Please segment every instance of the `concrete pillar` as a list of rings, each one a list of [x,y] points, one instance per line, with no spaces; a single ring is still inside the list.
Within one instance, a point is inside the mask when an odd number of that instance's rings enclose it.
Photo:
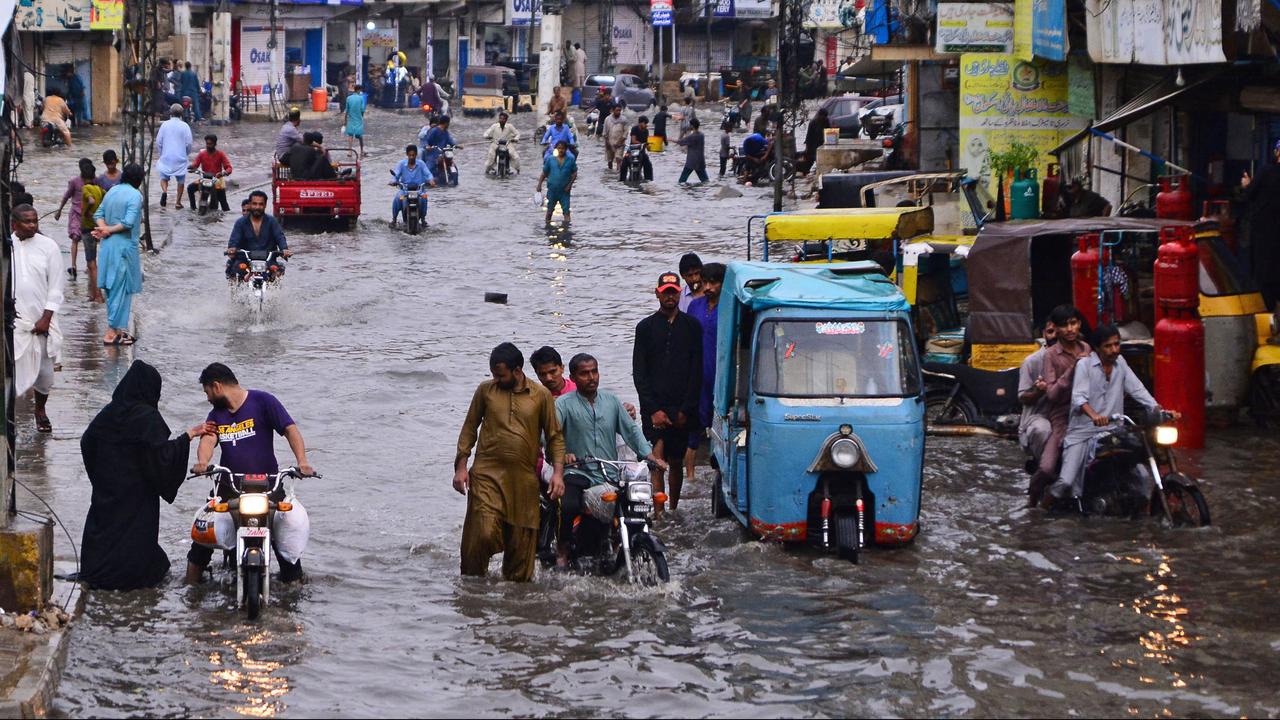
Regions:
[[[459,19],[455,17],[449,17],[447,21],[449,48],[449,67],[445,78],[452,80],[460,80],[458,69],[460,61],[459,34]]]
[[[229,115],[231,88],[234,79],[231,75],[233,66],[232,57],[232,18],[230,13],[214,12],[211,17],[210,26],[210,80],[212,84],[212,96],[211,119],[220,122],[230,121]]]
[[[43,609],[52,592],[53,582],[53,524],[36,523],[19,515],[7,528],[0,532],[0,604],[6,611],[23,613]],[[8,499],[7,495],[3,503],[7,507]]]
[[[432,44],[433,40],[433,18],[424,18],[421,28],[421,44],[424,50],[424,60],[422,66],[422,83],[426,82],[434,75],[434,64]]]
[[[561,51],[561,11],[559,3],[548,2],[544,0],[540,31],[541,36],[540,41],[539,70],[536,109],[536,113],[540,114],[545,112],[555,87],[559,84],[560,55]]]
[[[92,117],[100,124],[114,124],[118,122],[123,101],[122,93],[123,83],[118,51],[111,45],[92,45],[91,50],[91,79],[93,90],[91,104]]]

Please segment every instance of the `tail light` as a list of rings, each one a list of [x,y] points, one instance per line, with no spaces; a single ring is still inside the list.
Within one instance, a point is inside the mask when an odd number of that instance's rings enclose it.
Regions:
[[[242,270],[247,270],[249,269],[249,265],[247,263],[241,262],[238,267]]]
[[[885,138],[882,142],[883,148],[893,148],[894,143],[892,138]]]

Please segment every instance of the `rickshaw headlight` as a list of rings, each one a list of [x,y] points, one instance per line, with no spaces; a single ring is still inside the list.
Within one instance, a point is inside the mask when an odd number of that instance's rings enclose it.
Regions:
[[[837,440],[831,445],[830,452],[830,456],[832,460],[837,466],[848,469],[853,467],[859,461],[860,453],[856,442],[848,438],[842,438]]]
[[[1155,440],[1158,445],[1169,446],[1176,444],[1178,440],[1178,430],[1175,426],[1161,425],[1156,428],[1155,433]]]
[[[267,496],[263,494],[247,494],[240,497],[239,510],[241,515],[265,515],[269,507],[269,502]]]
[[[652,499],[652,485],[648,482],[635,482],[628,485],[627,492],[628,500],[633,503],[649,503]]]

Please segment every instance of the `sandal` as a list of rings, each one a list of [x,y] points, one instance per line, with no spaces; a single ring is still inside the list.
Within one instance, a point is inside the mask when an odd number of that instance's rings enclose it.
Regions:
[[[49,417],[46,415],[42,417],[37,415],[35,418],[37,431],[43,433],[52,433],[52,425]]]
[[[116,344],[124,346],[136,344],[137,338],[127,332],[123,332],[118,335]]]

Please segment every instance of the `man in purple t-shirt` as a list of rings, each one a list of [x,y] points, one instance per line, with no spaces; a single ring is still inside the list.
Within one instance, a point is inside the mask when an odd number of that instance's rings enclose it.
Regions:
[[[220,464],[235,473],[277,473],[279,468],[274,452],[274,434],[284,435],[296,459],[297,468],[305,475],[313,475],[314,471],[306,457],[305,443],[297,425],[277,398],[267,392],[242,388],[230,368],[220,363],[212,363],[201,373],[200,382],[213,409],[207,419],[217,425],[218,433],[201,438],[193,473],[201,473],[208,469],[215,447],[221,445]],[[187,583],[198,584],[212,557],[213,549],[193,543],[188,554]],[[277,553],[281,580],[287,582],[302,579],[301,562],[287,563]],[[229,497],[232,489],[219,487],[220,496]]]

